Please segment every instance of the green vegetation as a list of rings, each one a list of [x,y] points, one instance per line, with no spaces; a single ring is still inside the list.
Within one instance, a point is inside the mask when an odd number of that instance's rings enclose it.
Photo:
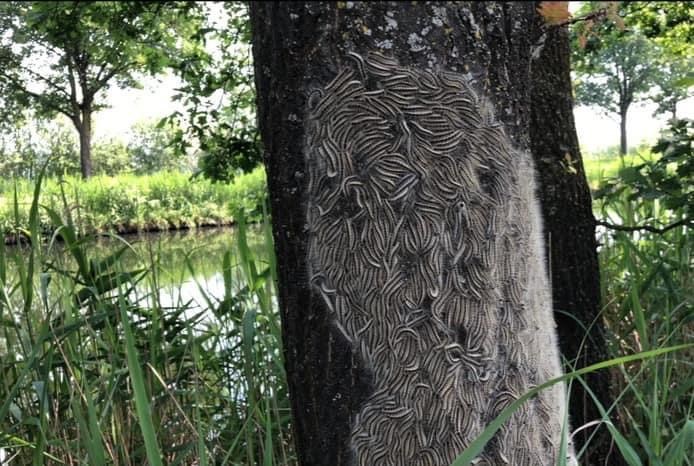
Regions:
[[[80,161],[81,175],[86,178],[92,175],[91,146],[93,114],[103,107],[100,101],[104,91],[115,85],[124,88],[138,86],[137,78],[143,74],[159,74],[176,59],[186,55],[189,49],[195,49],[197,44],[194,39],[202,25],[199,6],[192,2],[170,2],[166,5],[136,2],[25,2],[8,1],[0,3],[0,102],[2,109],[1,122],[13,121],[24,116],[29,107],[40,117],[62,114],[67,117],[79,135]]]
[[[109,231],[121,233],[148,230],[160,230],[229,224],[234,221],[234,211],[239,209],[252,220],[259,220],[265,196],[265,175],[262,166],[250,173],[240,176],[231,184],[219,184],[178,172],[161,172],[153,175],[139,176],[135,175],[97,176],[85,181],[75,177],[67,177],[63,180],[49,179],[41,193],[40,204],[53,210],[68,213],[73,220],[76,230],[83,234]],[[25,180],[0,181],[0,231],[6,235],[29,231],[29,212],[33,195],[33,182]],[[38,223],[43,233],[52,232],[57,228],[45,209],[39,211]]]
[[[260,142],[256,125],[255,92],[250,41],[250,26],[248,16],[248,4],[240,2],[225,2],[216,4],[216,11],[212,12],[208,9],[208,15],[213,18],[220,16],[221,20],[201,31],[202,43],[216,45],[211,53],[210,47],[199,47],[171,66],[172,70],[184,83],[174,98],[184,103],[185,111],[175,113],[167,119],[180,128],[175,139],[175,144],[179,151],[185,152],[192,143],[200,148],[199,169],[205,177],[219,181],[230,182],[239,171],[248,172],[261,162]],[[208,8],[213,4],[208,3],[204,6]]]
[[[622,167],[616,176],[604,183],[595,195],[609,205],[618,202],[621,195],[626,193],[629,200],[642,204],[658,200],[657,209],[645,221],[652,223],[662,223],[660,217],[669,217],[673,220],[691,224],[694,214],[692,210],[694,203],[694,159],[692,149],[694,138],[694,120],[671,120],[670,128],[664,131],[656,145],[652,149],[655,155],[643,157],[640,163]]]
[[[603,317],[609,331],[608,342],[613,357],[665,348],[692,342],[692,323],[694,319],[694,297],[691,291],[694,286],[694,239],[691,214],[694,179],[691,119],[672,122],[653,148],[642,147],[622,158],[615,153],[587,156],[584,160],[595,198],[594,207],[596,218],[609,227],[599,226],[601,284],[604,304]],[[622,365],[614,375],[619,379],[617,406],[604,408],[621,434],[614,437],[630,465],[647,465],[678,466],[691,464],[694,451],[694,369],[691,364],[693,354],[691,347],[685,351]]]
[[[48,211],[68,254],[52,255],[54,243],[33,242],[23,256],[8,255],[0,243],[0,456],[15,464],[116,464],[120,465],[165,464],[294,464],[289,427],[289,412],[274,289],[274,262],[267,223],[263,225],[258,238],[267,254],[257,255],[249,245],[246,227],[239,221],[235,242],[229,242],[225,253],[212,257],[206,248],[189,248],[182,257],[193,276],[197,259],[212,263],[222,272],[224,293],[219,298],[199,289],[207,305],[201,309],[185,298],[173,306],[163,304],[160,294],[162,268],[156,254],[139,253],[126,240],[120,240],[121,246],[97,257],[92,239],[79,237],[76,228],[53,211]],[[32,199],[29,236],[38,236],[38,195]]]
[[[669,113],[672,118],[677,118],[677,104],[691,95],[693,76],[694,29],[691,25],[691,2],[584,2],[577,16],[584,18],[572,30],[573,40],[572,67],[576,74],[575,95],[577,103],[595,106],[605,113],[618,116],[620,120],[620,154],[628,152],[626,123],[629,110],[634,103],[648,99],[658,104],[657,113]]]
[[[619,149],[615,147],[598,153],[586,154],[582,157],[585,170],[591,189],[596,191],[607,179],[614,179],[622,168],[635,166],[645,162],[653,161],[655,156],[648,145],[642,145],[623,156],[619,156]]]
[[[662,234],[641,231],[603,233],[600,257],[602,285],[605,304],[603,315],[611,333],[608,339],[613,356],[621,355],[692,342],[692,324],[694,317],[694,305],[691,292],[694,282],[692,267],[694,240],[690,227],[679,227]],[[641,459],[638,464],[682,465],[691,463],[694,434],[694,395],[692,389],[694,373],[691,363],[693,353],[691,348],[684,352],[620,366],[619,377],[621,394],[612,420],[621,422],[620,430]],[[629,225],[639,224],[657,214],[658,208],[656,201],[639,205],[629,200],[626,192],[620,202],[611,202],[608,208],[611,221]]]
[[[80,173],[77,138],[64,121],[56,120],[37,119],[29,121],[16,123],[12,130],[4,134],[0,133],[0,172],[11,178],[35,179],[40,169],[49,177],[79,176]],[[152,121],[143,121],[135,125],[130,132],[130,139],[127,144],[116,138],[95,140],[92,144],[92,165],[93,175],[115,176],[121,174],[151,174],[161,171],[176,171],[191,172],[194,167],[194,160],[174,148],[174,140],[177,134],[177,127],[164,124],[160,125]]]
[[[693,342],[692,323],[694,319],[694,297],[691,291],[694,287],[694,240],[690,215],[691,205],[677,199],[692,199],[691,131],[686,145],[675,130],[675,135],[667,133],[655,147],[661,153],[642,157],[640,161],[619,171],[615,177],[591,180],[602,188],[595,202],[596,216],[611,224],[628,228],[624,230],[601,229],[600,261],[604,307],[603,316],[610,332],[608,340],[613,357]],[[691,465],[694,449],[694,369],[691,364],[693,354],[690,350],[621,366],[618,374],[620,394],[617,407],[605,407],[606,411],[613,411],[612,421],[617,423],[634,455],[633,465]],[[668,224],[673,227],[662,233],[638,227],[667,228]],[[667,183],[668,178],[676,179],[673,183]]]

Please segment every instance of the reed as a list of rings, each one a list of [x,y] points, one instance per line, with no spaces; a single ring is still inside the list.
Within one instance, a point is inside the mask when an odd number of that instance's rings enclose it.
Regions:
[[[123,238],[120,247],[105,256],[99,255],[92,238],[80,235],[77,227],[50,207],[44,213],[56,230],[48,243],[32,240],[22,256],[6,254],[4,243],[0,245],[0,451],[9,464],[112,464],[116,465],[199,464],[295,464],[289,427],[289,411],[282,357],[272,268],[274,263],[269,243],[260,254],[248,244],[249,227],[241,220],[218,266],[223,275],[225,294],[219,299],[200,287],[207,305],[201,308],[183,300],[167,308],[160,303],[159,290],[162,273],[156,251],[140,252]],[[28,236],[32,239],[40,236],[38,187],[30,207]],[[195,255],[205,255],[204,249],[188,251],[185,259],[194,278]],[[252,230],[257,242],[268,239],[266,222]],[[50,254],[60,241],[68,256]],[[234,218],[244,218],[242,210]]]
[[[214,183],[202,178],[191,179],[190,175],[177,172],[161,172],[151,175],[141,175],[123,174],[115,176],[98,176],[85,180],[74,177],[46,180],[40,194],[40,204],[60,212],[64,218],[70,217],[76,230],[82,234],[107,232],[124,233],[165,230],[229,224],[234,222],[234,210],[239,210],[246,216],[256,221],[260,219],[261,206],[265,198],[265,174],[261,166],[250,173],[238,176],[232,184]],[[11,239],[13,233],[28,231],[29,209],[32,203],[34,182],[28,180],[0,181],[0,232]],[[43,233],[53,232],[57,227],[44,210],[40,210],[38,218],[40,229]]]

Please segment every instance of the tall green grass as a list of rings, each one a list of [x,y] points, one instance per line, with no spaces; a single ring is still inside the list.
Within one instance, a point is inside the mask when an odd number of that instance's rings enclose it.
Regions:
[[[626,354],[694,341],[694,238],[691,227],[681,226],[660,234],[641,230],[630,232],[599,229],[602,294],[605,298],[604,319],[610,333],[608,342],[613,355]],[[637,464],[671,466],[694,465],[694,350],[622,366],[617,376],[620,381],[619,404],[615,409],[622,424],[621,428],[640,458]],[[681,219],[684,213],[664,208],[658,200],[632,199],[629,186],[617,196],[595,202],[596,216],[616,225],[666,225]]]
[[[234,221],[234,210],[238,210],[256,220],[260,218],[261,206],[266,195],[264,168],[259,167],[251,173],[237,177],[232,184],[213,183],[201,178],[190,179],[189,175],[176,172],[164,172],[143,176],[124,174],[113,177],[97,176],[85,181],[75,177],[48,180],[41,191],[40,204],[60,212],[63,217],[71,219],[76,229],[82,234],[110,231],[119,233],[139,231],[162,230],[228,224]],[[29,210],[33,196],[33,182],[26,180],[0,181],[0,233],[7,235],[14,232],[28,230]],[[52,232],[56,227],[44,210],[40,210],[38,220],[42,232]]]
[[[230,213],[238,222],[238,234],[226,253],[215,259],[224,279],[224,296],[214,297],[199,283],[208,312],[181,298],[174,306],[163,306],[157,290],[176,283],[158,264],[159,251],[137,252],[127,241],[104,257],[95,255],[92,240],[83,236],[60,209],[40,209],[37,202],[28,205],[26,227],[31,238],[40,234],[42,222],[49,222],[71,255],[64,259],[49,254],[55,243],[32,242],[23,260],[6,254],[0,244],[0,446],[20,464],[296,464],[290,429],[290,416],[277,311],[274,265],[268,222],[259,231],[264,244],[260,250],[250,247],[245,215]],[[603,416],[594,423],[610,430],[618,449],[632,466],[679,466],[692,464],[694,439],[694,378],[692,342],[693,327],[692,230],[684,226],[661,234],[599,230],[604,306],[601,316],[607,326],[611,359],[590,369],[613,370],[615,406],[599,406]],[[596,215],[615,224],[634,225],[659,219],[664,224],[678,216],[653,201],[636,203],[625,189],[620,198],[595,204]],[[455,464],[469,464],[504,421],[500,417]],[[205,255],[204,248],[185,251],[186,277],[195,276],[195,255]],[[571,372],[563,378],[581,384],[583,371]]]
[[[6,254],[4,243],[0,243],[0,447],[11,464],[112,464],[116,465],[201,464],[295,464],[289,429],[289,412],[279,333],[273,273],[274,261],[271,254],[258,255],[249,245],[245,223],[240,221],[236,237],[229,237],[228,252],[216,259],[224,281],[224,298],[215,298],[201,286],[207,310],[182,300],[170,308],[161,305],[159,293],[161,269],[155,251],[140,255],[127,241],[104,257],[94,253],[94,239],[83,235],[56,210],[43,209],[55,230],[51,242],[32,241],[22,256]],[[36,239],[40,234],[38,193],[29,210],[29,238]],[[59,237],[69,256],[50,254]],[[204,249],[188,251],[185,261],[192,270],[195,254],[205,255]],[[266,240],[267,223],[257,233]]]

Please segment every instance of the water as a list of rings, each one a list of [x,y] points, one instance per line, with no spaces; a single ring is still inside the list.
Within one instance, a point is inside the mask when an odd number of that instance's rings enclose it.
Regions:
[[[130,271],[145,268],[149,270],[146,280],[136,288],[136,295],[149,295],[153,287],[157,289],[159,302],[162,308],[177,307],[187,304],[188,312],[208,309],[210,301],[217,302],[224,297],[225,289],[222,271],[224,253],[232,253],[232,266],[238,262],[236,243],[236,231],[233,227],[191,230],[124,235],[118,238],[107,236],[100,237],[85,244],[86,257],[99,260],[107,257],[125,245],[129,246],[115,267],[119,270]],[[60,274],[57,270],[74,270],[76,265],[63,243],[43,244],[43,265],[37,267],[39,273],[42,269],[49,274],[54,282]],[[28,250],[27,246],[10,246],[5,248],[8,265],[7,284],[16,283],[18,270],[27,264]],[[262,261],[266,254],[261,231],[256,228],[248,228],[247,235],[250,248],[254,255]],[[48,291],[49,295],[56,293],[56,286],[49,284]],[[233,267],[232,277],[237,277],[241,272],[238,267]],[[152,264],[158,265],[152,270]],[[151,303],[151,296],[146,300]]]
[[[205,435],[213,445],[228,424],[234,437],[237,427],[245,422],[248,386],[262,387],[262,397],[266,390],[284,390],[274,369],[281,360],[279,345],[270,329],[278,324],[267,316],[255,319],[260,312],[257,299],[250,293],[245,295],[238,290],[246,284],[237,247],[237,232],[233,227],[91,239],[80,247],[90,259],[96,261],[106,259],[127,244],[127,249],[112,268],[119,271],[130,271],[147,268],[148,272],[128,298],[138,306],[128,306],[127,311],[143,370],[148,374],[155,370],[162,375],[167,392],[179,397],[185,409],[202,400],[204,414],[213,413],[200,424],[210,426]],[[0,289],[0,307],[0,370],[0,399],[12,400],[7,415],[2,420],[2,429],[29,438],[32,426],[25,427],[21,419],[31,413],[37,420],[44,404],[37,404],[35,396],[44,396],[44,387],[50,386],[52,408],[45,411],[46,415],[62,416],[66,431],[73,435],[82,414],[59,402],[74,395],[73,385],[87,386],[94,390],[94,400],[112,400],[105,404],[94,403],[105,425],[113,421],[110,404],[129,403],[130,393],[125,373],[124,326],[111,325],[119,322],[120,301],[105,299],[96,306],[75,306],[74,296],[85,288],[75,283],[76,262],[63,243],[41,244],[33,282],[36,286],[33,303],[28,311],[24,308],[20,274],[27,269],[30,248],[16,246],[6,247],[7,277]],[[245,233],[258,270],[263,270],[268,252],[261,229],[249,227]],[[40,349],[40,363],[28,372],[17,373],[13,368],[31,367],[25,363],[36,355],[33,349]],[[242,308],[220,307],[229,290],[235,301],[244,299]],[[40,326],[51,325],[52,339],[37,344]],[[18,448],[0,449],[0,464],[11,463],[10,457]],[[148,389],[158,393],[161,388],[157,380],[148,379]],[[61,426],[48,433],[62,439]],[[74,378],[71,367],[80,375],[70,385],[64,382]],[[231,271],[225,269],[225,255],[230,256]],[[39,290],[46,284],[45,303]],[[160,396],[158,406],[170,406]],[[118,302],[115,314],[109,305]],[[242,347],[241,340],[251,342]],[[66,270],[73,278],[64,277]]]

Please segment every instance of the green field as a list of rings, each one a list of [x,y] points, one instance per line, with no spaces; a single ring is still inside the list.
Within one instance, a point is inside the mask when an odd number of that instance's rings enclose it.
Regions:
[[[656,160],[656,155],[644,147],[620,157],[616,150],[611,150],[598,153],[587,153],[583,155],[583,163],[588,181],[592,189],[597,189],[601,182],[609,178],[615,177],[621,168],[637,165],[649,161]]]

